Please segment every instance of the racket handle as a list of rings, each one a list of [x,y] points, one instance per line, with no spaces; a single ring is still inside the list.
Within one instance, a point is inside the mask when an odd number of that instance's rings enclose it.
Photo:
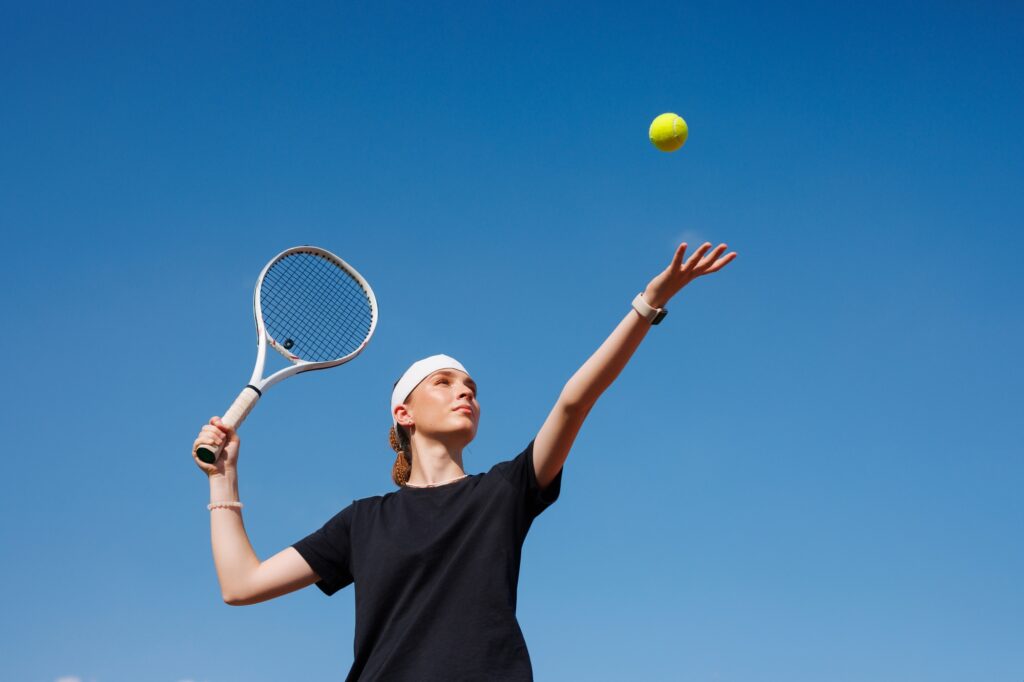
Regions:
[[[262,394],[252,385],[247,385],[242,391],[225,414],[221,419],[222,423],[230,428],[238,429]],[[221,446],[210,447],[202,446],[196,452],[198,458],[205,463],[212,464],[216,461],[223,449]]]

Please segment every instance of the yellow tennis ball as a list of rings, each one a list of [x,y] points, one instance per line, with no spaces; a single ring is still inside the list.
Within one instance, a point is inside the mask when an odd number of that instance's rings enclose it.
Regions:
[[[674,152],[684,145],[688,135],[688,127],[685,121],[675,113],[665,113],[656,117],[650,125],[649,136],[652,143],[659,149],[666,152]]]

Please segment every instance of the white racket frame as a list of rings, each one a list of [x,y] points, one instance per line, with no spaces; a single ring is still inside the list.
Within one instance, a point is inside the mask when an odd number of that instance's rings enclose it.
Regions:
[[[338,256],[322,248],[308,245],[288,248],[270,260],[261,271],[254,289],[253,310],[256,325],[258,346],[256,362],[249,383],[242,391],[221,419],[224,425],[237,429],[243,422],[264,392],[279,381],[303,372],[329,368],[349,362],[363,351],[373,336],[378,320],[377,302],[373,291],[366,279],[350,265]],[[334,263],[351,275],[360,285],[370,301],[371,320],[369,333],[357,348],[342,358],[318,362],[303,360],[290,352],[267,332],[263,321],[260,295],[264,278],[271,267],[284,258],[297,253],[308,253],[322,257]],[[268,345],[276,350],[292,364],[267,377],[263,377]],[[196,451],[203,461],[213,463],[220,454],[222,448],[201,447]]]

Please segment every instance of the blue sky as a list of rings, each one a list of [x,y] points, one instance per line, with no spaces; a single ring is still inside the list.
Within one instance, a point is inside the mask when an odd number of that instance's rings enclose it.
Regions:
[[[413,360],[442,351],[461,359],[479,384],[483,419],[465,462],[473,474],[515,454],[532,439],[565,382],[627,312],[630,300],[668,261],[679,241],[725,243],[740,256],[724,270],[686,287],[588,418],[565,467],[562,496],[533,526],[524,551],[518,610],[537,679],[837,682],[1020,680],[1024,670],[1024,465],[1021,441],[1024,327],[1022,86],[1024,10],[1018,3],[389,3],[166,3],[6,3],[0,9],[0,217],[6,256],[0,275],[8,331],[3,438],[0,679],[30,682],[208,682],[342,679],[350,664],[354,615],[351,587],[328,599],[313,587],[261,605],[233,608],[221,602],[210,550],[207,483],[188,452],[199,425],[225,409],[249,376],[254,350],[250,300],[256,274],[269,257],[292,244],[320,244],[351,262],[374,286],[382,313],[374,342],[354,363],[276,385],[243,428],[239,483],[249,538],[264,559],[309,533],[353,499],[391,491],[388,402],[392,383]],[[691,136],[681,152],[661,154],[646,139],[649,120],[667,110],[686,118]]]

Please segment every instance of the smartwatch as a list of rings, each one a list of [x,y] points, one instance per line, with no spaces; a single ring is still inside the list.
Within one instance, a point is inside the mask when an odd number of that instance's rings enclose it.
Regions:
[[[663,308],[655,308],[647,304],[643,297],[643,292],[636,295],[632,302],[632,306],[643,318],[647,320],[653,325],[657,325],[667,314],[667,309]]]

